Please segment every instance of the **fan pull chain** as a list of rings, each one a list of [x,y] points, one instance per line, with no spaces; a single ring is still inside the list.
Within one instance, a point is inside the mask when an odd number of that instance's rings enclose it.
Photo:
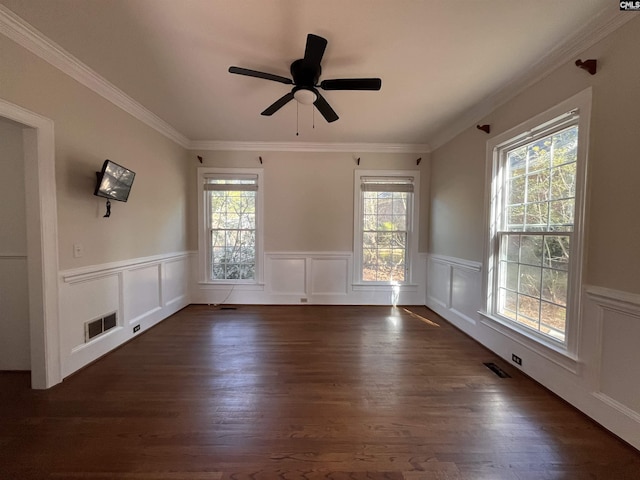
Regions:
[[[296,136],[299,136],[299,104],[300,103],[296,102]]]

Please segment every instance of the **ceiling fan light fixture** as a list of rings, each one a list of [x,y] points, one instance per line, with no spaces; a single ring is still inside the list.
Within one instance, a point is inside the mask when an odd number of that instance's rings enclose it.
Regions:
[[[317,99],[317,94],[311,90],[304,88],[300,88],[294,92],[294,97],[296,101],[302,104],[306,105],[310,105],[314,103]]]

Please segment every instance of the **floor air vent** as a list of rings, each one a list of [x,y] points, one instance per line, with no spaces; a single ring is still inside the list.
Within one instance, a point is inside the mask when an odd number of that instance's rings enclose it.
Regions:
[[[117,326],[117,319],[116,312],[112,313],[104,317],[97,319],[85,323],[85,343],[113,328]]]
[[[508,374],[504,371],[498,366],[494,363],[484,363],[484,365],[492,371],[498,376],[501,378],[510,378],[510,375]]]

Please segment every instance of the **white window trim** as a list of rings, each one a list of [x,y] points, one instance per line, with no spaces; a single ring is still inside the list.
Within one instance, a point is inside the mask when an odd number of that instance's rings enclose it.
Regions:
[[[264,225],[263,221],[264,201],[264,169],[232,168],[200,167],[197,171],[198,225],[198,276],[200,284],[262,285],[264,276],[264,254],[263,239]],[[206,175],[257,175],[256,212],[256,278],[252,280],[211,280],[208,275],[209,263],[207,241],[207,223],[205,201],[205,193],[204,185]]]
[[[483,309],[479,313],[485,318],[484,323],[499,332],[525,345],[570,370],[576,371],[578,359],[578,340],[581,327],[582,289],[583,279],[585,223],[586,219],[587,169],[589,132],[591,113],[592,89],[588,88],[544,112],[517,126],[487,141],[486,190],[490,194],[485,196],[485,259],[486,272],[483,276]],[[568,289],[567,318],[565,337],[565,343],[555,341],[547,336],[496,315],[493,312],[495,276],[496,275],[494,258],[497,254],[496,229],[496,210],[495,206],[496,184],[493,179],[498,173],[497,169],[499,164],[498,151],[502,146],[510,144],[518,137],[525,138],[564,114],[575,110],[579,111],[579,127],[577,161],[574,230],[571,247],[571,253],[569,269],[570,275]]]
[[[412,177],[414,187],[412,205],[408,218],[409,228],[407,252],[407,275],[404,282],[393,282],[393,286],[398,284],[403,291],[405,287],[413,287],[414,269],[418,256],[418,239],[420,195],[420,172],[416,170],[355,170],[354,179],[354,250],[353,287],[364,287],[389,286],[390,282],[363,281],[362,276],[362,214],[363,208],[361,190],[362,177]]]

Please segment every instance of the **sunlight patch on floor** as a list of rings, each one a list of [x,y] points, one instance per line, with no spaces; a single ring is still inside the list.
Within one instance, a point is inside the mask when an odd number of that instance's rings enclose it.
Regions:
[[[440,327],[438,324],[432,321],[405,308],[403,308],[404,311],[412,317],[420,320],[430,325],[431,326]]]

